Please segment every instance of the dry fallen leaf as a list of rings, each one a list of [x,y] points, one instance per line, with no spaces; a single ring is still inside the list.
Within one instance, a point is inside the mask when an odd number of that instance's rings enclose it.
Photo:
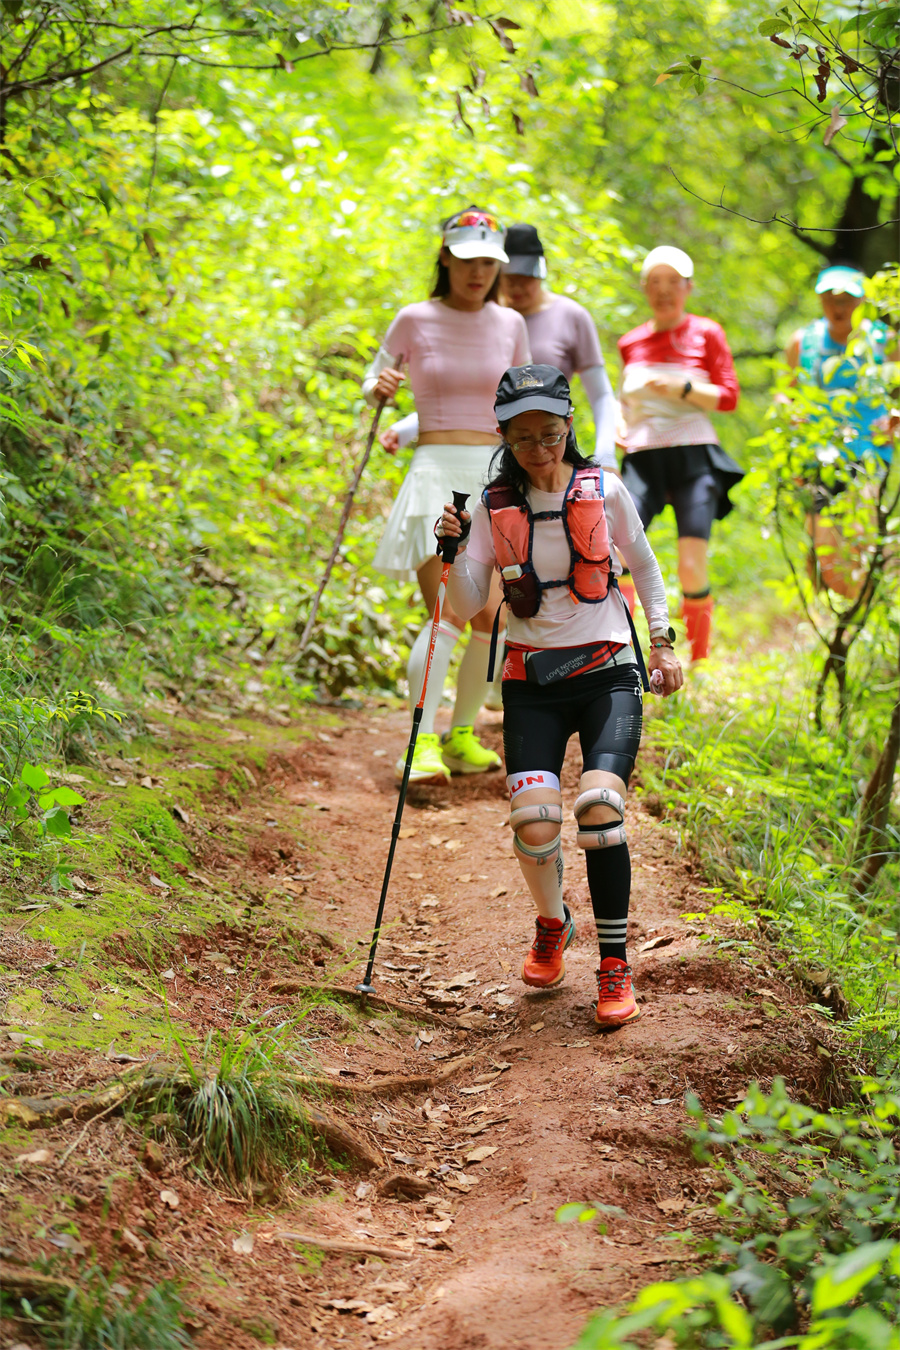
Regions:
[[[123,1246],[127,1246],[137,1253],[143,1255],[146,1251],[145,1243],[126,1227],[122,1231],[121,1241]]]
[[[160,978],[167,981],[171,981],[175,979],[175,974],[174,969],[170,968],[160,973]]]
[[[499,1151],[497,1146],[491,1146],[485,1145],[477,1148],[466,1155],[466,1163],[478,1163],[487,1159]]]
[[[472,971],[466,971],[454,977],[446,983],[446,989],[452,989],[463,988],[478,981],[477,971]]]
[[[497,887],[492,891],[490,893],[490,898],[498,898],[508,893],[508,887],[501,885]]]
[[[473,878],[473,873],[465,873],[460,875],[456,879],[458,883],[467,884],[471,882]]]
[[[678,1196],[663,1199],[657,1202],[657,1206],[663,1213],[676,1213],[684,1210],[686,1202],[684,1196]]]
[[[503,993],[498,993],[495,997],[495,1002],[503,1007],[507,1007],[513,1005],[516,1001],[513,996]]]
[[[404,827],[399,830],[398,835],[398,839],[405,839],[417,836],[417,830],[412,827]]]
[[[464,847],[464,842],[459,840],[449,840],[444,845],[445,849],[452,852],[457,851]]]
[[[466,1095],[473,1095],[488,1091],[493,1085],[496,1080],[492,1080],[492,1082],[472,1087],[469,1087],[460,1089],[461,1094]]]
[[[254,1240],[252,1235],[248,1233],[243,1233],[232,1240],[232,1248],[235,1253],[243,1255],[248,1255],[252,1253],[254,1248]]]
[[[393,1320],[397,1317],[396,1311],[389,1305],[384,1305],[374,1308],[364,1316],[367,1324],[377,1324]]]
[[[430,1222],[426,1223],[426,1230],[431,1233],[437,1234],[447,1232],[452,1225],[453,1220],[449,1218],[436,1222]]]
[[[418,880],[423,879],[424,874],[416,872],[416,873],[411,872],[407,874],[408,878],[414,880]]]
[[[162,1202],[172,1210],[178,1209],[179,1204],[179,1197],[172,1189],[164,1189],[159,1193],[159,1197]]]
[[[539,1021],[531,1025],[530,1030],[534,1033],[538,1032],[544,1028],[544,1021]]]
[[[150,885],[160,890],[167,891],[171,889],[169,885],[165,883],[153,873],[150,873],[148,878]]]
[[[418,1030],[417,1035],[417,1039],[424,1044],[429,1044],[433,1042],[434,1036],[433,1032],[421,1030]]]
[[[16,1157],[15,1161],[19,1163],[34,1164],[40,1164],[48,1162],[52,1159],[53,1155],[51,1151],[47,1149],[39,1149],[32,1152],[24,1153]]]
[[[141,786],[147,789],[152,789],[153,785],[152,780],[149,776],[143,776],[139,781]]]
[[[639,949],[639,954],[651,951],[672,944],[675,940],[674,936],[665,936],[661,935],[650,939],[642,944]]]

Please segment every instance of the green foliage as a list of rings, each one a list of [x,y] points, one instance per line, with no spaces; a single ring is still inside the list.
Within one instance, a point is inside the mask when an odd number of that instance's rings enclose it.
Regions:
[[[237,1190],[246,1190],[254,1183],[284,1184],[306,1170],[312,1149],[300,1102],[293,1091],[285,1085],[283,1074],[274,1061],[281,1053],[280,1042],[269,1034],[265,1044],[255,1026],[243,1031],[209,1033],[197,1065],[174,1031],[175,1040],[181,1051],[181,1069],[154,1086],[153,1094],[141,1097],[140,1112],[145,1116],[161,1113],[176,1118],[175,1135],[202,1173]]]
[[[751,659],[716,669],[700,689],[664,704],[649,723],[651,743],[658,747],[661,763],[644,762],[645,778],[669,808],[682,838],[696,851],[704,871],[722,899],[747,904],[760,923],[811,972],[824,970],[843,987],[854,1009],[853,1029],[896,1037],[900,991],[895,963],[898,863],[892,857],[864,901],[853,893],[855,822],[862,786],[860,748],[875,756],[883,730],[883,706],[874,689],[858,705],[856,742],[816,729],[810,680],[810,635],[805,651],[797,643],[788,657],[755,649]]]
[[[107,1276],[97,1267],[83,1271],[76,1286],[59,1305],[44,1301],[22,1299],[8,1311],[28,1325],[30,1331],[38,1335],[49,1350],[184,1350],[193,1343],[182,1324],[183,1306],[177,1287],[166,1280],[144,1291],[130,1290]]]
[[[777,1079],[770,1095],[753,1086],[742,1103],[719,1121],[705,1119],[695,1098],[690,1109],[698,1124],[692,1133],[700,1160],[720,1171],[727,1188],[719,1196],[720,1232],[698,1245],[711,1257],[711,1268],[701,1275],[645,1287],[625,1313],[601,1313],[580,1338],[577,1350],[637,1350],[632,1336],[646,1328],[669,1333],[675,1346],[767,1350],[860,1350],[898,1345],[896,1325],[900,1302],[900,1160],[895,1139],[900,1110],[896,1084],[864,1081],[859,1108],[829,1114],[789,1099],[782,1081]]]

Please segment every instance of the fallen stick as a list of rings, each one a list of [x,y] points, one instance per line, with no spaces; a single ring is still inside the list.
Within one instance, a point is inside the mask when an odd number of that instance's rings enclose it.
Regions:
[[[269,993],[277,995],[316,994],[327,995],[384,1011],[396,1012],[414,1020],[449,1029],[457,1029],[458,1024],[456,1019],[415,1006],[388,999],[378,995],[360,995],[356,989],[334,985],[320,985],[291,980],[278,982],[269,986]]]
[[[272,1236],[277,1240],[300,1242],[304,1245],[338,1253],[371,1255],[386,1258],[396,1258],[407,1260],[412,1259],[413,1253],[400,1248],[386,1247],[371,1243],[324,1238],[316,1234],[286,1231],[279,1231]]]

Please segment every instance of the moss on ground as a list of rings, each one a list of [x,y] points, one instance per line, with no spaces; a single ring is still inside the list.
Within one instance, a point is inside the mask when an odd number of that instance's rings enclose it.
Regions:
[[[336,716],[310,712],[289,732],[247,719],[229,723],[152,714],[154,733],[101,747],[105,764],[122,762],[120,771],[95,763],[78,765],[78,790],[86,802],[74,812],[72,839],[42,844],[31,821],[23,833],[10,886],[0,894],[0,921],[29,939],[49,945],[47,961],[34,979],[15,985],[8,1019],[12,1027],[38,1037],[46,1049],[107,1049],[113,1042],[130,1053],[172,1045],[173,1030],[194,1040],[180,1009],[173,982],[160,979],[165,969],[183,964],[186,942],[220,932],[254,925],[254,919],[283,927],[282,951],[301,941],[303,914],[295,899],[274,889],[260,896],[243,864],[254,841],[246,819],[227,818],[251,797],[273,792],[262,783],[270,757],[288,742],[293,747],[319,727],[338,723]],[[211,852],[216,858],[214,879],[203,871]],[[239,994],[234,990],[221,996],[233,1000],[239,1018]],[[248,958],[235,958],[236,967],[247,973]]]

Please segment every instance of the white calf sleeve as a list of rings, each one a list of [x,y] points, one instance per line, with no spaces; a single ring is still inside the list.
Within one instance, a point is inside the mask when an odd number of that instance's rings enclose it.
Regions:
[[[434,719],[442,697],[444,685],[455,645],[462,635],[460,630],[443,618],[439,626],[423,709],[420,733],[432,733],[434,729]],[[410,710],[414,709],[420,696],[430,642],[432,624],[428,623],[420,632],[411,650],[407,669],[408,677]]]
[[[547,843],[539,845],[527,845],[520,837],[518,831],[527,824],[551,822],[559,826],[562,820],[562,807],[556,804],[532,804],[513,810],[510,817],[510,823],[515,832],[514,847],[524,876],[541,917],[564,920],[565,914],[562,895],[564,866],[561,849],[561,832]]]
[[[457,676],[457,697],[452,719],[452,726],[468,726],[473,725],[483,704],[488,689],[487,668],[491,634],[472,630],[469,642],[460,664]]]

